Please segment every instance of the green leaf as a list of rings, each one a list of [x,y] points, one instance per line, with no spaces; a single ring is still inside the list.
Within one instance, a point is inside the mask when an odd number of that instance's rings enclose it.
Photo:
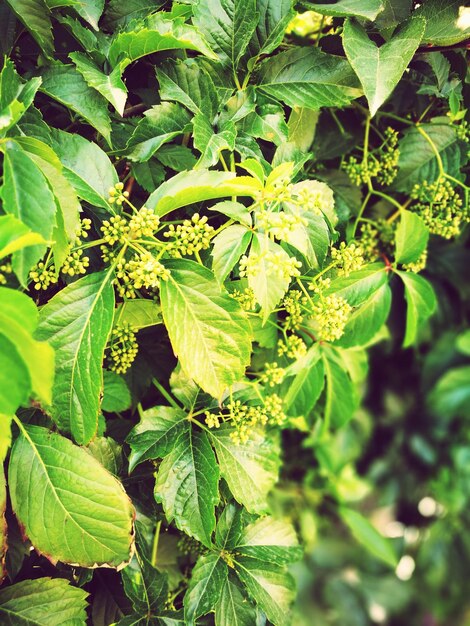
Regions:
[[[260,607],[274,626],[290,626],[290,607],[295,595],[295,585],[291,575],[265,561],[248,557],[237,557],[235,567],[237,573],[251,597]]]
[[[152,300],[138,299],[140,300],[126,300],[118,305],[115,315],[115,325],[129,324],[134,331],[163,323],[160,306]]]
[[[123,466],[123,461],[122,446],[118,444],[115,440],[109,437],[96,437],[87,447],[88,451],[99,461],[102,466],[115,476],[119,475]]]
[[[216,133],[207,117],[203,113],[198,113],[193,119],[193,141],[194,147],[202,154],[195,167],[206,168],[216,165],[220,158],[220,154],[224,149],[233,152],[235,147],[236,131],[235,127],[233,123],[227,123],[221,131]]]
[[[84,624],[86,619],[87,593],[80,588],[72,585],[66,580],[62,578],[39,578],[31,580],[26,580],[4,588],[0,592],[0,619],[6,624],[14,626],[62,626],[66,624],[75,625]]]
[[[86,54],[78,52],[69,53],[69,58],[73,61],[78,71],[83,77],[88,85],[100,93],[110,103],[122,117],[127,97],[127,88],[121,78],[122,70],[119,65],[108,75],[101,71],[91,59]]]
[[[315,268],[321,266],[329,249],[330,241],[329,229],[327,224],[323,215],[317,215],[312,212],[302,212],[301,216],[306,222],[306,224],[300,223],[294,229],[290,230],[286,238],[286,242],[301,252],[310,266]],[[286,212],[297,216],[298,212],[287,203],[285,205]]]
[[[38,233],[33,232],[22,222],[12,215],[4,215],[0,217],[0,259],[10,255],[26,247],[46,243],[42,236]]]
[[[230,201],[224,201],[216,204],[209,208],[209,210],[220,213],[239,223],[251,228],[252,224],[252,220],[249,208],[238,202]]]
[[[267,496],[278,479],[279,463],[279,443],[267,437],[260,431],[254,430],[246,443],[235,443],[230,436],[233,431],[232,427],[228,425],[223,425],[218,429],[213,429],[209,436],[216,452],[221,474],[226,481],[234,498],[250,512],[260,514],[268,511]]]
[[[195,59],[169,61],[156,70],[160,88],[160,99],[178,102],[186,107],[194,114],[203,113],[212,122],[217,112],[218,98],[215,86],[210,76]]]
[[[292,109],[288,122],[288,141],[303,152],[308,152],[313,142],[319,117],[319,112],[303,107],[296,107]]]
[[[37,324],[38,313],[33,301],[24,294],[5,288],[0,287],[0,333],[12,342],[19,356],[26,366],[29,372],[27,379],[31,386],[31,393],[44,404],[49,405],[52,399],[52,385],[54,377],[54,352],[50,346],[43,342],[35,341],[32,336]]]
[[[178,528],[207,546],[211,546],[211,536],[216,524],[214,509],[219,500],[218,490],[219,472],[215,457],[206,434],[192,429],[191,425],[188,421],[186,428],[173,440],[169,453],[160,464],[156,478],[154,494],[157,502],[161,502],[169,523],[173,520]]]
[[[203,170],[195,170],[188,172],[184,171],[169,179],[150,195],[146,203],[147,207],[155,210],[158,215],[163,216],[175,209],[198,202],[230,196],[239,195],[254,197],[261,191],[262,185],[257,179],[250,177],[238,177],[230,172]]]
[[[282,42],[286,28],[290,21],[295,16],[295,12],[292,8],[292,0],[256,0],[256,10],[259,16],[255,31],[250,42],[248,50],[251,57],[255,57],[273,52]]]
[[[242,254],[244,254],[251,240],[252,233],[243,225],[236,224],[230,226],[219,233],[213,240],[213,247],[211,253],[213,257],[213,263],[212,268],[216,277],[221,284],[223,283],[233,268],[238,262]]]
[[[415,15],[424,17],[426,20],[426,27],[422,42],[439,46],[449,46],[460,43],[470,36],[470,28],[465,20],[462,10],[465,5],[459,0],[427,0],[416,9]]]
[[[288,261],[290,257],[284,249],[278,244],[266,238],[264,234],[255,233],[253,237],[252,243],[248,257],[252,264],[256,264],[256,272],[248,274],[248,285],[253,291],[257,301],[260,305],[262,309],[265,322],[269,315],[285,294],[292,279],[287,275],[279,275],[276,271],[272,269],[269,259],[275,256],[280,264]]]
[[[293,363],[289,368],[287,372],[288,382],[286,382],[286,389],[284,397],[284,408],[287,414],[295,417],[300,416],[306,417],[310,414],[319,398],[324,386],[324,371],[323,362],[320,358],[320,353],[318,349],[318,344],[314,344],[307,354]]]
[[[114,311],[114,292],[111,280],[111,273],[107,271],[88,275],[70,284],[53,297],[41,311],[37,336],[41,339],[48,340],[56,351],[56,374],[53,391],[52,416],[60,428],[72,433],[77,443],[84,444],[88,443],[96,433],[100,408],[100,397],[103,386],[102,361],[107,340],[112,327]]]
[[[200,32],[204,34],[213,49],[218,55],[222,64],[227,67],[231,67],[235,71],[249,43],[258,23],[258,17],[255,0],[200,0],[193,9],[193,22]]]
[[[226,563],[223,561],[220,554],[212,553],[205,554],[207,555],[200,556],[192,572],[187,592],[184,597],[185,623],[189,626],[193,626],[197,618],[213,610],[219,600],[223,586],[227,578],[228,570]]]
[[[344,363],[337,352],[329,348],[323,356],[323,361],[326,380],[325,389],[324,428],[326,431],[330,425],[334,428],[341,428],[352,418],[357,408],[358,401],[356,389],[345,367]]]
[[[252,604],[248,602],[235,575],[230,572],[222,588],[219,600],[215,607],[215,622],[216,626],[253,626],[256,622],[256,611]]]
[[[86,21],[90,24],[95,31],[99,30],[98,22],[103,12],[105,3],[104,0],[80,0],[80,2],[73,2],[73,9]]]
[[[47,57],[52,58],[54,49],[50,12],[46,4],[43,0],[7,0],[10,7],[31,33]]]
[[[156,406],[144,412],[138,425],[134,427],[126,440],[132,449],[129,458],[129,468],[130,472],[139,464],[145,461],[164,457],[170,453],[173,444],[187,428],[188,424],[186,413],[180,409],[164,406]]]
[[[44,428],[35,426],[24,426],[12,449],[8,479],[13,510],[35,548],[46,555],[53,562],[60,561],[85,567],[95,567],[104,565],[119,567],[129,560],[133,536],[133,507],[121,484],[108,472],[85,450],[72,444],[69,440]],[[44,520],[52,520],[52,524],[47,524]]]
[[[107,102],[103,96],[94,89],[88,86],[87,82],[74,66],[57,63],[49,67],[42,75],[43,81],[40,90],[67,107],[82,117],[104,137],[109,145],[111,140],[110,136],[111,128]]]
[[[364,302],[353,310],[350,314],[344,329],[344,333],[340,339],[334,344],[346,348],[350,347],[365,346],[373,339],[388,319],[390,311],[392,299],[392,295],[391,290],[388,284],[383,284]]]
[[[346,55],[350,63],[360,80],[369,105],[371,115],[372,117],[391,94],[398,83],[415,53],[421,41],[425,27],[425,20],[412,18],[389,40],[379,47],[370,39],[362,26],[354,20],[347,20],[344,25],[343,36],[343,44]]]
[[[125,4],[118,0],[110,0],[106,5],[103,21],[110,32],[115,32],[127,26],[132,20],[143,18],[153,11],[160,8],[165,4],[164,0],[128,0]]]
[[[161,282],[161,303],[163,316],[175,354],[179,357],[182,368],[203,390],[217,398],[221,396],[225,389],[242,378],[251,353],[251,342],[248,322],[238,303],[231,297],[221,293],[218,283],[209,270],[192,261],[186,260],[175,260],[164,263],[171,274],[169,280]],[[191,333],[186,332],[191,327]]]
[[[397,263],[405,264],[415,262],[426,249],[429,237],[429,231],[420,216],[407,210],[403,210],[400,214],[400,221],[397,228],[395,238],[395,259]]]
[[[129,159],[135,161],[146,161],[151,158],[158,149],[165,143],[170,141],[177,136],[183,133],[186,126],[190,121],[190,116],[186,110],[178,104],[165,102],[152,108],[144,113],[145,116],[138,124],[130,138],[126,147],[126,154]]]
[[[219,518],[217,524],[215,536],[215,544],[220,548],[224,550],[232,550],[238,545],[242,531],[242,523],[243,509],[232,501],[226,505]]]
[[[297,537],[293,527],[290,523],[269,517],[264,517],[257,520],[245,528],[236,547],[237,556],[241,555],[258,559],[267,563],[271,563],[275,565],[286,565],[299,560],[302,557],[303,549],[299,546]]]
[[[186,146],[175,144],[166,144],[159,149],[156,157],[163,165],[172,169],[178,172],[185,170],[192,169],[196,163],[196,158],[190,149]],[[159,185],[154,185],[151,190],[152,191]]]
[[[146,55],[165,50],[186,49],[197,51],[210,58],[216,60],[217,58],[204,37],[197,29],[184,23],[182,19],[168,20],[161,14],[157,13],[136,24],[133,31],[118,33],[112,42],[109,52],[109,60],[114,67],[121,60],[125,59],[133,61]]]
[[[369,521],[358,512],[348,508],[342,507],[338,510],[341,517],[345,523],[350,529],[355,539],[372,554],[394,568],[397,566],[397,557],[391,543],[387,538],[383,537]]]
[[[284,118],[284,113],[283,108],[273,104],[258,107],[257,112],[250,113],[243,121],[241,125],[242,130],[253,137],[262,139],[273,143],[279,146],[288,140],[288,128]]]
[[[4,145],[4,181],[2,197],[4,211],[13,215],[19,219],[34,232],[39,233],[45,240],[50,240],[55,226],[56,203],[45,176],[31,158],[14,141],[7,141]],[[27,282],[29,270],[41,257],[46,249],[44,245],[28,246],[29,247],[16,251],[13,255],[13,268],[21,283],[25,286]]]
[[[11,444],[11,428],[12,414],[8,415],[0,412],[0,463],[4,461]],[[2,556],[0,548],[0,579],[2,579],[2,573],[1,568],[4,561],[4,553]],[[1,503],[1,496],[0,501]]]
[[[382,0],[368,0],[365,2],[362,0],[339,0],[334,3],[319,3],[302,1],[302,6],[308,9],[327,16],[340,17],[361,17],[372,21],[376,19],[383,9],[383,4]]]
[[[407,303],[406,324],[406,328],[403,343],[403,347],[408,347],[414,343],[420,328],[432,314],[436,308],[437,303],[435,294],[433,288],[429,282],[419,275],[400,271],[401,272],[397,272],[404,284],[405,292],[405,298]]]
[[[28,399],[31,389],[31,382],[29,370],[14,344],[11,340],[7,338],[4,334],[0,333],[0,414],[12,416],[15,413],[20,404],[24,404]]]
[[[159,614],[164,606],[168,596],[168,582],[167,575],[162,573],[147,560],[143,555],[139,554],[135,559],[137,567],[128,567],[123,570],[122,577],[125,592],[127,597],[131,600],[134,609],[139,615],[155,616]]]
[[[428,398],[428,405],[432,414],[444,417],[448,419],[467,415],[470,410],[470,366],[466,365],[451,368],[440,378],[432,390]]]
[[[31,105],[38,89],[41,83],[41,77],[34,78],[25,83],[20,78],[15,69],[14,65],[9,59],[5,59],[4,66],[0,74],[0,129],[2,137],[6,131],[18,122],[26,111]]]
[[[106,153],[96,144],[87,140],[79,135],[67,133],[63,131],[54,130],[52,137],[53,141],[53,147],[64,167],[64,173],[80,197],[91,204],[109,210],[109,188],[114,186],[119,181],[115,169]]]
[[[459,334],[456,339],[456,349],[461,353],[467,356],[470,356],[470,329],[468,329]]]
[[[314,47],[309,46],[292,49],[269,58],[261,64],[258,79],[258,88],[269,95],[292,107],[298,106],[316,110],[323,106],[335,106],[340,107],[350,103],[352,99],[359,97],[362,93],[358,86],[357,79],[351,67],[345,59],[325,53]]]
[[[131,171],[137,182],[144,190],[150,193],[154,191],[164,180],[166,175],[165,170],[161,163],[156,158],[152,158],[148,161],[140,162],[134,162],[132,165]],[[194,156],[190,168],[196,161]],[[181,169],[185,169],[183,166]]]
[[[441,174],[434,150],[430,142],[420,134],[417,128],[412,127],[405,132],[399,143],[400,155],[398,165],[399,171],[392,187],[398,191],[409,193],[415,185],[425,180],[429,183],[436,181]],[[447,124],[424,124],[420,125],[434,145],[441,158],[444,170],[451,175],[458,177],[462,160],[460,147],[454,129]]]
[[[380,287],[388,282],[388,278],[386,268],[383,263],[373,263],[365,266],[361,269],[353,272],[346,277],[339,277],[333,280],[330,287],[324,292],[327,294],[334,294],[342,297],[347,300],[352,307],[356,307],[360,305],[370,298]]]
[[[124,378],[114,372],[105,370],[103,374],[103,380],[104,384],[102,404],[101,407],[103,411],[110,412],[121,412],[127,410],[131,405],[131,395]]]
[[[5,567],[5,558],[7,547],[7,529],[5,516],[6,504],[6,485],[3,467],[0,471],[0,585],[5,578],[7,573]],[[4,424],[3,422],[6,416],[0,414],[0,423],[2,427],[0,438],[0,462],[3,464],[7,452],[3,450],[4,444],[4,439],[5,435],[3,429],[6,425],[8,434],[10,431],[10,423]]]

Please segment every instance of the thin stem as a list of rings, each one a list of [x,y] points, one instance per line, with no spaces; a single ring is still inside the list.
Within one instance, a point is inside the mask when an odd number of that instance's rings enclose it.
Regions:
[[[356,233],[359,222],[362,220],[362,216],[365,210],[369,200],[372,194],[371,190],[369,189],[360,208],[354,224],[353,227],[351,235],[353,239],[354,238]]]
[[[153,539],[151,557],[151,564],[155,567],[157,563],[157,556],[159,540],[161,525],[161,520],[159,520],[156,525],[156,527]]]
[[[433,151],[437,161],[440,174],[440,176],[445,176],[445,172],[441,156],[436,146],[429,135],[428,135],[420,125],[416,125],[418,132],[424,137],[431,147]]]
[[[158,390],[161,394],[170,404],[172,406],[177,409],[182,409],[174,399],[159,382],[157,379],[153,378],[152,381],[153,384]]]

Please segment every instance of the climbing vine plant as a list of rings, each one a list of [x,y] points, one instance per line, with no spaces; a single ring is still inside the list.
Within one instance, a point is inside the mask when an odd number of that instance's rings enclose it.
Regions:
[[[292,5],[290,0],[107,1],[1,0],[0,147],[2,166],[0,197],[0,452],[6,471],[0,490],[3,518],[0,539],[0,622],[14,624],[172,625],[213,624],[217,626],[288,625],[295,589],[290,565],[302,559],[303,517],[280,508],[276,494],[290,475],[292,441],[303,441],[321,483],[318,497],[328,503],[328,514],[386,569],[397,566],[399,549],[378,531],[348,496],[344,466],[337,462],[338,438],[357,418],[366,379],[368,352],[385,340],[415,347],[439,305],[426,265],[435,248],[463,241],[470,218],[466,177],[469,132],[465,116],[465,43],[468,37],[468,11],[457,1],[357,0]]]

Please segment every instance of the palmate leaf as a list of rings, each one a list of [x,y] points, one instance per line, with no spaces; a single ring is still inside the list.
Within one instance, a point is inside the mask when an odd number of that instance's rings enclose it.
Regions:
[[[24,426],[12,449],[8,477],[12,507],[32,544],[54,562],[60,561],[86,567],[105,565],[120,567],[129,560],[133,539],[133,507],[121,484],[85,450],[72,444],[69,440],[44,428],[35,426]]]
[[[185,619],[187,626],[194,626],[196,619],[200,616],[204,615],[213,610],[219,599],[228,574],[228,568],[220,553],[209,553],[206,555],[200,556],[192,572],[187,592],[184,597]]]
[[[216,626],[253,626],[256,622],[257,616],[257,612],[255,608],[248,600],[243,592],[241,585],[234,574],[230,572],[222,588],[219,600],[215,607],[215,620]]]
[[[268,511],[267,497],[277,480],[279,468],[279,442],[268,438],[261,431],[253,430],[247,443],[236,444],[230,436],[233,431],[231,425],[223,425],[218,429],[212,430],[209,436],[216,452],[221,474],[226,481],[234,498],[250,512],[259,514]]]
[[[67,286],[52,298],[41,311],[39,326],[37,334],[38,338],[49,341],[56,351],[56,370],[51,413],[60,428],[72,433],[76,443],[87,444],[96,433],[100,406],[100,397],[103,385],[102,363],[104,351],[113,322],[114,310],[114,292],[111,280],[113,274],[109,271],[90,274]]]
[[[264,517],[257,520],[245,528],[240,538],[236,547],[237,557],[240,555],[256,558],[275,565],[282,566],[298,561],[301,558],[303,551],[299,545],[294,529],[291,524],[269,517]]]
[[[214,509],[219,500],[218,486],[219,476],[219,471],[214,454],[206,434],[202,432],[197,432],[192,429],[190,422],[186,420],[186,426],[172,442],[172,447],[161,463],[156,478],[154,495],[157,501],[162,503],[166,515],[169,521],[173,520],[178,528],[207,546],[211,546],[211,536],[216,524]]]
[[[309,47],[295,48],[269,58],[260,65],[257,87],[262,91],[292,107],[298,106],[313,109],[318,109],[324,106],[342,106],[350,103],[352,99],[359,97],[363,93],[359,88],[357,79],[349,63],[343,58],[324,53],[317,48]]]
[[[256,11],[259,16],[257,25],[248,47],[248,52],[251,57],[255,57],[264,54],[268,54],[275,50],[281,43],[288,24],[295,15],[292,5],[292,0],[256,0]]]
[[[347,58],[360,80],[369,105],[371,116],[374,116],[378,109],[391,94],[393,90],[398,83],[421,42],[425,27],[425,20],[417,18],[413,18],[408,21],[391,39],[379,47],[370,39],[362,26],[353,20],[347,20],[344,25],[343,38],[343,44]]]
[[[126,595],[131,600],[134,611],[139,614],[154,618],[160,613],[165,605],[168,595],[168,578],[166,574],[162,573],[155,567],[142,555],[139,554],[134,557],[134,560],[129,567],[125,568],[121,574]]]
[[[72,626],[80,626],[85,623],[86,618],[87,594],[83,589],[73,586],[66,580],[62,578],[41,578],[32,580],[26,580],[0,590],[0,621],[6,626],[62,626],[66,624]]]
[[[170,279],[161,282],[161,303],[163,316],[174,352],[179,357],[182,369],[205,391],[219,399],[225,389],[242,378],[250,357],[251,347],[250,327],[248,321],[239,304],[231,297],[222,293],[218,282],[209,270],[192,261],[186,260],[165,261],[165,265],[170,272]]]

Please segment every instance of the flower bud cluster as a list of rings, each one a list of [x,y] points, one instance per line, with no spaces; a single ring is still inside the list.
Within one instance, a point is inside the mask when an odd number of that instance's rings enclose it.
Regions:
[[[292,359],[299,359],[304,356],[307,352],[307,347],[305,343],[302,338],[294,334],[290,334],[292,335],[287,336],[285,340],[279,340],[278,345],[277,351],[279,356],[286,356]]]
[[[256,307],[256,299],[254,291],[250,288],[247,288],[242,291],[235,290],[230,293],[231,297],[238,301],[243,310],[248,311],[253,311]]]
[[[278,366],[277,361],[272,363],[267,363],[263,372],[260,377],[260,381],[264,384],[270,387],[274,387],[282,383],[284,379],[285,375],[285,369]]]
[[[83,255],[83,250],[77,249],[69,254],[66,258],[61,268],[62,273],[71,277],[85,274],[90,262],[89,258]]]
[[[379,219],[374,225],[368,222],[362,224],[359,239],[360,245],[365,262],[372,262],[377,260],[382,252],[386,254],[391,254],[395,235],[396,226],[394,222],[390,223],[383,219]]]
[[[403,265],[403,269],[410,272],[417,273],[425,269],[427,261],[428,253],[427,248],[415,262],[408,263]]]
[[[277,212],[266,210],[261,210],[257,215],[257,226],[274,237],[283,241],[287,241],[291,233],[301,225],[307,226],[307,220],[298,214],[288,214],[283,211]]]
[[[365,263],[362,247],[353,242],[347,245],[343,240],[338,248],[331,248],[331,258],[336,262],[337,274],[340,276],[347,276],[352,272],[360,269]]]
[[[123,191],[125,185],[121,182],[117,182],[113,187],[109,188],[108,192],[109,194],[108,201],[110,204],[114,204],[121,206],[125,200],[129,197],[129,193],[127,191]]]
[[[348,175],[352,183],[357,186],[369,183],[372,178],[375,178],[380,185],[386,186],[391,184],[395,178],[398,172],[398,164],[400,153],[398,147],[398,132],[391,128],[387,128],[385,132],[385,138],[383,144],[373,152],[368,153],[367,158],[359,160],[356,157],[352,156],[343,164],[342,168]]]
[[[206,216],[201,217],[199,213],[195,213],[191,219],[184,220],[182,224],[176,226],[170,225],[167,231],[164,232],[164,237],[172,239],[167,248],[168,253],[172,256],[178,258],[185,255],[192,255],[200,251],[208,248],[215,229],[207,223],[208,219]]]
[[[121,216],[113,216],[108,220],[104,220],[100,229],[102,233],[104,241],[109,245],[112,246],[117,243],[123,243],[126,239],[129,233],[129,226],[125,218]]]
[[[75,240],[74,245],[76,246],[80,245],[83,239],[87,239],[91,228],[92,224],[91,220],[87,218],[83,218],[80,222],[75,234]]]
[[[346,300],[343,297],[333,294],[321,296],[318,301],[314,303],[312,310],[312,319],[315,331],[316,338],[320,341],[326,341],[331,342],[337,340],[343,335],[345,326],[347,322],[352,309]]]
[[[109,369],[119,374],[126,372],[132,364],[136,357],[138,352],[138,345],[135,334],[130,325],[126,323],[115,327],[112,331],[109,349],[107,355],[107,362]]]
[[[131,238],[135,239],[143,237],[151,237],[160,225],[160,218],[151,210],[143,206],[138,212],[131,217],[128,224]]]
[[[119,261],[116,267],[117,290],[119,295],[124,298],[128,298],[132,299],[136,297],[137,291],[143,288],[150,290],[159,288],[160,284],[160,280],[168,280],[170,276],[170,272],[164,265],[154,258],[150,252],[146,252],[139,255],[135,255],[132,259]]]
[[[9,275],[11,275],[13,271],[11,263],[5,263],[1,265],[0,266],[0,285],[4,285],[7,284]]]
[[[463,224],[470,221],[470,215],[468,211],[468,207],[463,208],[463,202],[457,191],[453,188],[451,182],[443,177],[432,183],[426,181],[414,187],[410,196],[418,201],[410,207],[419,214],[429,229],[431,233],[438,235],[446,239],[450,239],[459,235]]]
[[[306,298],[299,290],[293,290],[286,295],[283,300],[283,306],[288,315],[285,320],[285,328],[291,330],[297,330],[301,325],[304,319],[303,308],[308,303]]]
[[[194,538],[187,535],[183,534],[179,539],[177,543],[177,547],[179,551],[182,555],[187,556],[193,554],[201,554],[203,546]]]
[[[309,212],[320,215],[323,212],[328,214],[334,210],[334,195],[332,189],[324,182],[316,180],[305,180],[293,185],[291,202]]]
[[[29,274],[29,278],[31,279],[34,284],[34,289],[39,291],[40,290],[47,290],[49,286],[58,282],[58,278],[57,278],[54,265],[48,266],[42,261],[32,268]]]
[[[258,275],[261,270],[262,264],[265,264],[266,275],[270,276],[274,276],[280,279],[291,279],[289,278],[300,276],[299,268],[303,265],[293,257],[288,257],[283,250],[278,251],[267,250],[258,254],[251,251],[249,256],[243,255],[240,260],[239,267],[239,271],[240,277],[254,277]]]

